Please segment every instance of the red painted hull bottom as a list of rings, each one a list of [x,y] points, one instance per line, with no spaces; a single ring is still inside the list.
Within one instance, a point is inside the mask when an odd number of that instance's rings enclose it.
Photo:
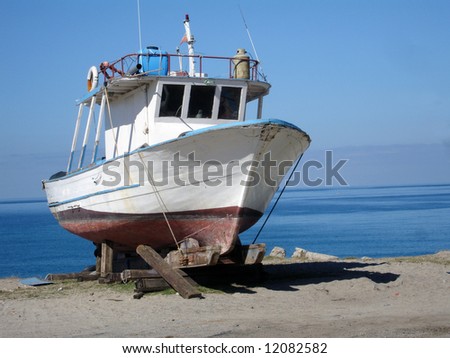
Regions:
[[[176,248],[176,243],[162,214],[127,214],[98,212],[81,209],[74,209],[61,212],[54,213],[55,218],[59,221],[60,225],[74,234],[96,243],[109,241],[114,243],[123,250],[135,250],[137,246],[143,244],[148,245],[157,250],[165,248]],[[181,241],[189,237],[197,240],[203,246],[221,245],[221,254],[226,254],[232,250],[238,238],[238,234],[246,230],[256,223],[263,213],[252,209],[235,207],[170,213],[166,215],[177,241]]]

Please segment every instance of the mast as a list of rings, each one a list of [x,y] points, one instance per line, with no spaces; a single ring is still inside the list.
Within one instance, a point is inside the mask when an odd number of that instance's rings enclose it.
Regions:
[[[195,41],[190,29],[190,23],[189,16],[190,15],[186,14],[184,22],[184,24],[186,35],[187,42],[188,46],[189,62],[189,76],[194,77],[195,75],[195,71],[194,50],[194,46],[193,46]]]
[[[137,0],[137,5],[138,25],[138,29],[139,47],[140,51],[142,51],[142,41],[141,26],[141,22],[140,5],[140,0]]]

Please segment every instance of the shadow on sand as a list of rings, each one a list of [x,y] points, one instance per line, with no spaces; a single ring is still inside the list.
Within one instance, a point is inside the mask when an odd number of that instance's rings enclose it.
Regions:
[[[220,280],[216,275],[214,280],[207,279],[200,277],[195,277],[196,281],[203,286],[218,289],[227,293],[246,293],[250,294],[257,293],[251,288],[258,287],[264,287],[271,290],[282,291],[297,291],[299,286],[329,282],[362,278],[368,278],[376,284],[384,284],[392,282],[398,279],[400,275],[392,273],[383,273],[364,270],[364,268],[381,265],[381,263],[346,262],[334,261],[329,262],[287,263],[256,266],[248,268],[246,272],[232,273],[234,272],[222,273]]]

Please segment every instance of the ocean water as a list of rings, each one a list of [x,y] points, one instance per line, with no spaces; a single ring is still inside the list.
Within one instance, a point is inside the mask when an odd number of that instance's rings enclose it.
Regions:
[[[450,185],[434,185],[432,186],[417,186],[362,188],[348,188],[315,190],[305,189],[287,189],[267,222],[266,226],[258,238],[257,242],[267,242],[269,251],[275,244],[284,247],[289,257],[297,247],[312,251],[334,255],[341,258],[367,256],[371,258],[430,254],[450,248]],[[255,236],[261,225],[257,225],[245,233],[245,241]]]
[[[419,186],[325,189],[287,188],[257,239],[257,243],[266,243],[268,253],[275,246],[284,247],[289,257],[297,247],[341,257],[377,257],[422,255],[450,249],[450,185],[433,185],[431,186]],[[0,243],[1,247],[0,270],[0,277],[28,277],[33,276],[44,277],[48,273],[77,272],[95,263],[93,244],[67,232],[59,226],[49,211],[45,201],[0,201]],[[252,243],[265,218],[264,216],[254,227],[241,235],[241,239],[245,244]]]

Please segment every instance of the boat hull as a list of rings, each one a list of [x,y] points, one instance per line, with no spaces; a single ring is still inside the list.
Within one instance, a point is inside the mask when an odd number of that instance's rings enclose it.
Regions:
[[[265,211],[288,169],[306,151],[310,141],[306,133],[286,122],[274,120],[235,123],[189,132],[185,136],[153,146],[145,147],[111,160],[104,161],[86,169],[44,183],[51,211],[62,227],[73,233],[96,243],[109,241],[126,250],[133,250],[140,244],[149,245],[158,250],[166,248],[176,247],[176,243],[188,238],[194,238],[203,246],[220,245],[222,254],[230,253],[238,239],[238,234],[255,224]]]

